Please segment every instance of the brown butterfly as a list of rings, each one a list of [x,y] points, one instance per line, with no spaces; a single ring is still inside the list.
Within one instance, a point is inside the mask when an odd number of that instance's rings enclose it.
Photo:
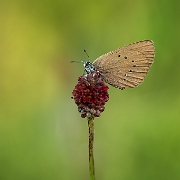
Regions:
[[[96,71],[100,71],[99,72],[103,80],[109,84],[120,89],[129,88],[133,88],[137,86],[143,81],[147,74],[154,60],[155,52],[153,41],[149,40],[144,40],[127,45],[110,52],[107,53],[103,55],[98,58],[92,63],[88,61],[83,61],[86,72],[89,73]]]

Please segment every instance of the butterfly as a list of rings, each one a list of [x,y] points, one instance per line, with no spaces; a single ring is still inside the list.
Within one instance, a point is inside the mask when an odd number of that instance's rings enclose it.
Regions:
[[[154,60],[155,54],[155,49],[153,41],[149,40],[144,40],[142,41],[141,41],[130,44],[109,52],[103,55],[98,58],[92,63],[88,61],[83,61],[86,73],[90,73],[96,71],[98,71],[102,79],[107,83],[117,88],[122,89],[129,88],[133,88],[139,85],[143,81],[147,74]]]

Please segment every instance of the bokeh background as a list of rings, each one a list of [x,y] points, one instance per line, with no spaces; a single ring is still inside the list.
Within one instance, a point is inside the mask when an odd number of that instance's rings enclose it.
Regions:
[[[180,0],[170,0],[140,0],[134,1],[116,0],[78,1],[66,0],[34,0],[30,1],[18,0],[14,1],[0,0],[0,7],[0,180],[7,180],[59,180],[80,180],[89,179],[88,156],[88,133],[87,120],[80,118],[77,107],[71,98],[72,91],[77,82],[78,76],[82,75],[84,71],[82,64],[69,64],[73,60],[78,61],[88,59],[83,50],[86,49],[92,61],[101,55],[107,52],[136,41],[147,39],[151,39],[155,42],[156,54],[155,61],[148,75],[142,85],[133,89],[120,90],[110,87],[110,99],[100,118],[95,119],[95,142],[94,147],[96,179],[101,180],[119,179],[126,180],[180,180],[180,174],[180,75],[180,19]]]

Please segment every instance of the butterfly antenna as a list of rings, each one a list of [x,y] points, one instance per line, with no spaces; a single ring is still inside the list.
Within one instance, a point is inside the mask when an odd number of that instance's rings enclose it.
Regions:
[[[86,50],[84,48],[84,51],[86,54],[88,58],[89,60],[90,58]]]
[[[69,63],[82,63],[82,61],[78,62],[79,61],[72,61]]]

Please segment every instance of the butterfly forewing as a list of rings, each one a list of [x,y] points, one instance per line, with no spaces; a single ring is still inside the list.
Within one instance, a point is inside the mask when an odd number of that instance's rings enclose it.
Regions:
[[[143,81],[147,74],[153,62],[155,53],[154,46],[153,42],[150,40],[143,40],[145,41],[140,41],[117,49],[101,56],[94,61],[93,64],[96,70],[99,71],[104,81],[110,84],[115,87],[117,87],[121,89],[127,88],[131,88],[135,87],[141,83]]]

